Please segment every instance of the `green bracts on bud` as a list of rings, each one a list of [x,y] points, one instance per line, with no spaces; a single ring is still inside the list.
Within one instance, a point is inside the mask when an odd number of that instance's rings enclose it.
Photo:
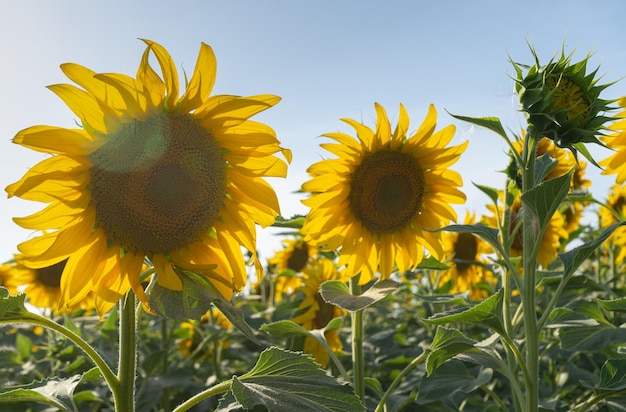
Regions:
[[[563,51],[558,58],[554,57],[545,66],[540,64],[535,50],[530,46],[535,62],[532,66],[512,62],[517,74],[515,87],[520,99],[521,111],[527,116],[530,135],[536,138],[546,137],[554,141],[557,146],[571,149],[574,153],[578,150],[593,162],[583,143],[603,144],[596,138],[613,118],[604,114],[614,108],[610,106],[615,100],[604,100],[599,97],[601,92],[611,84],[597,85],[598,80],[596,76],[598,69],[586,75],[589,55],[577,63],[572,63],[572,53],[566,56]]]

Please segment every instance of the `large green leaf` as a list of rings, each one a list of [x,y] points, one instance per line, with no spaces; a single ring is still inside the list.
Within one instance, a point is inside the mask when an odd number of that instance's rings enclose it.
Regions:
[[[465,336],[458,329],[450,329],[440,326],[437,329],[431,345],[429,349],[430,352],[427,357],[426,364],[426,369],[428,376],[439,366],[447,360],[458,354],[470,349],[474,347],[475,341]]]
[[[423,320],[424,322],[434,324],[442,325],[452,323],[471,323],[483,325],[501,334],[505,334],[504,328],[498,315],[502,312],[501,307],[503,294],[502,289],[496,293],[473,307],[467,308],[463,308],[452,311],[440,313]]]
[[[618,391],[626,389],[626,359],[607,359],[601,368],[600,375],[600,382],[596,385],[594,385],[590,382],[582,379],[581,384],[589,388],[601,391]]]
[[[626,298],[620,298],[618,299],[610,300],[606,300],[598,299],[597,301],[600,306],[604,309],[608,311],[622,312],[626,312]]]
[[[365,411],[364,407],[350,386],[328,375],[307,355],[275,348],[270,348],[261,353],[258,361],[251,371],[242,376],[233,378],[231,389],[236,399],[245,410],[264,408],[272,412],[288,412],[299,411],[326,412]]]
[[[338,306],[351,312],[355,312],[370,306],[394,292],[398,288],[399,284],[393,280],[388,279],[377,282],[361,295],[352,295],[346,284],[340,281],[327,281],[321,284],[320,289],[320,294],[324,300],[328,303]]]
[[[450,225],[438,230],[439,231],[444,231],[460,233],[471,233],[478,236],[484,240],[492,246],[496,250],[503,256],[505,254],[501,244],[498,237],[499,235],[499,230],[494,228],[489,227],[481,224],[477,224],[469,225],[466,224],[462,225]]]
[[[615,344],[621,344],[626,341],[626,329],[611,327],[601,324],[587,327],[581,326],[561,328],[558,335],[561,347],[567,350],[590,350],[596,352],[608,346]]]
[[[156,282],[152,282],[148,288],[148,299],[151,310],[161,317],[170,318],[177,320],[200,319],[210,308],[212,304],[219,309],[222,313],[233,325],[237,329],[253,342],[260,344],[252,329],[247,323],[241,311],[224,299],[210,283],[203,276],[187,271],[177,271],[183,285],[182,291],[175,291],[162,287]]]
[[[626,221],[622,221],[614,224],[606,228],[600,235],[588,242],[564,253],[559,253],[559,258],[562,262],[564,266],[564,276],[565,278],[574,273],[575,270],[612,234],[615,229],[622,225],[626,224]]]
[[[53,406],[64,412],[70,412],[75,410],[73,399],[73,393],[76,387],[81,380],[81,375],[75,375],[71,377],[63,380],[56,378],[46,380],[32,383],[31,384],[13,388],[4,388],[4,390],[0,395],[0,402],[7,402],[11,403],[23,401],[28,401],[48,404]]]
[[[497,204],[499,200],[499,190],[491,187],[477,184],[473,182],[472,182],[475,187],[476,187],[484,193],[491,199],[495,206]]]
[[[532,188],[522,195],[521,199],[524,206],[530,208],[538,218],[540,228],[545,228],[554,214],[566,197],[570,187],[571,177],[573,170],[562,176],[542,182]]]

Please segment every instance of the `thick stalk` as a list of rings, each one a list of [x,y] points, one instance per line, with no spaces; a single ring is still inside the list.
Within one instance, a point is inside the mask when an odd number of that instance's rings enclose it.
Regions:
[[[118,372],[119,388],[116,405],[117,411],[132,412],[135,410],[135,390],[137,349],[136,328],[135,296],[131,290],[120,302],[119,347],[119,359]]]
[[[524,286],[521,292],[523,309],[526,344],[526,367],[527,371],[526,382],[526,403],[528,412],[536,412],[538,408],[538,383],[539,375],[538,371],[539,359],[538,355],[539,347],[539,334],[536,313],[536,260],[535,245],[543,234],[536,233],[537,218],[529,207],[522,207],[523,235],[523,282]],[[535,162],[536,138],[531,127],[525,138],[523,155],[525,166],[522,172],[522,193],[529,191],[534,185],[534,170]]]
[[[363,343],[363,309],[351,313],[352,341],[353,384],[355,393],[364,404],[365,402],[365,387]],[[353,295],[361,295],[361,288],[359,284],[359,275],[350,278],[350,290]]]

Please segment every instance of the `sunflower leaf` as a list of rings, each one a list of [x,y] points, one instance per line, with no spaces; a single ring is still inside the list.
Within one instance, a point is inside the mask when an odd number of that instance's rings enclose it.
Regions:
[[[480,190],[484,193],[492,200],[496,206],[499,200],[499,193],[498,189],[482,185],[472,182],[474,186]]]
[[[306,216],[296,215],[288,219],[286,219],[280,216],[277,216],[274,223],[270,226],[284,228],[301,229],[304,223],[305,217]]]
[[[503,294],[501,288],[497,293],[493,295],[476,305],[470,308],[463,308],[459,310],[455,310],[436,314],[426,319],[422,319],[424,322],[439,325],[457,322],[462,323],[473,323],[485,326],[501,334],[505,335],[506,333],[500,319],[497,314],[501,313],[501,309]]]
[[[452,116],[457,119],[468,122],[474,124],[478,126],[484,127],[495,132],[506,139],[508,138],[499,118],[495,117],[472,117],[457,115],[447,112]]]
[[[151,310],[161,317],[175,319],[180,321],[190,319],[199,319],[210,310],[211,304],[219,309],[222,313],[234,326],[238,330],[253,342],[260,345],[260,341],[256,337],[252,329],[246,322],[242,312],[222,297],[204,277],[188,271],[177,271],[183,285],[182,290],[176,291],[165,288],[154,282],[148,287],[148,299]]]
[[[81,375],[75,375],[66,379],[53,378],[46,380],[34,382],[30,384],[18,387],[6,388],[0,395],[0,402],[12,403],[19,402],[35,402],[44,403],[56,407],[58,410],[70,412],[75,410],[73,403],[73,392],[81,379]]]
[[[364,407],[350,386],[328,375],[307,355],[291,352],[273,347],[262,352],[256,364],[251,371],[239,377],[234,377],[231,387],[232,393],[241,406],[246,410],[251,410],[255,408],[265,408],[274,412],[290,412],[296,410],[317,411],[322,412],[365,411]]]
[[[563,277],[566,278],[572,274],[613,232],[616,229],[620,226],[626,224],[626,221],[621,221],[608,227],[599,235],[590,241],[583,244],[564,253],[560,253],[558,256],[564,266],[564,272]]]
[[[594,386],[589,380],[581,380],[582,385],[588,388],[601,391],[617,391],[626,389],[626,359],[608,359],[602,366],[600,372],[600,383]]]
[[[535,185],[541,183],[554,169],[559,162],[554,159],[547,153],[536,159],[535,168]]]
[[[320,285],[320,294],[326,302],[340,307],[351,312],[355,312],[366,308],[381,300],[395,291],[399,285],[398,283],[389,279],[385,279],[376,283],[361,295],[352,295],[346,284],[343,282],[335,280],[327,281]]]
[[[417,267],[417,269],[421,269],[442,270],[447,270],[451,268],[451,267],[439,261],[435,258],[432,256],[428,256],[421,261]]]
[[[499,240],[499,230],[482,224],[474,224],[470,225],[464,224],[462,225],[450,225],[442,228],[436,231],[444,231],[460,233],[471,233],[481,238],[501,254],[506,255]]]
[[[475,341],[467,337],[457,329],[450,329],[440,326],[439,326],[436,331],[431,345],[429,349],[429,353],[426,360],[426,369],[427,375],[430,375],[436,368],[447,360],[458,354],[470,349],[474,347]]]
[[[597,300],[599,304],[604,310],[625,313],[626,311],[626,298],[622,298],[618,299],[610,300],[605,300],[599,299]]]
[[[26,317],[31,318],[30,313],[25,306],[25,294],[11,295],[7,289],[0,286],[0,320],[18,320]]]
[[[550,180],[544,181],[532,188],[522,195],[521,199],[524,205],[532,210],[538,219],[540,229],[546,228],[552,217],[566,197],[569,191],[573,169],[566,174]]]

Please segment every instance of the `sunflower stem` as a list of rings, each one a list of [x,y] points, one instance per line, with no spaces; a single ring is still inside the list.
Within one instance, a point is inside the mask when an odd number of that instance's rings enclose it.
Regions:
[[[536,311],[536,250],[536,244],[540,243],[543,233],[536,234],[537,218],[529,207],[523,207],[522,213],[523,249],[523,277],[522,300],[526,345],[526,368],[527,372],[525,377],[526,387],[526,408],[528,412],[536,412],[538,408],[538,393],[539,335]],[[534,185],[535,154],[537,139],[542,137],[536,135],[532,126],[529,130],[524,141],[524,148],[523,152],[524,166],[522,173],[522,194],[528,192]]]
[[[173,410],[173,412],[183,412],[188,410],[192,407],[209,398],[216,395],[229,391],[231,388],[232,383],[232,379],[229,379],[203,391],[198,393],[185,401]]]
[[[136,334],[136,311],[135,296],[131,290],[120,302],[119,343],[119,357],[118,374],[119,386],[116,398],[116,408],[119,411],[132,412],[135,410],[135,398],[136,362],[137,343]]]
[[[363,342],[363,309],[351,312],[352,344],[353,381],[355,393],[365,405],[365,378],[364,365]],[[351,294],[356,296],[361,294],[361,287],[359,284],[359,275],[351,277],[349,282]]]
[[[376,408],[374,412],[382,412],[384,409],[387,401],[395,389],[409,373],[419,365],[425,361],[431,352],[428,350],[424,350],[420,355],[415,358],[399,373],[383,395]]]

